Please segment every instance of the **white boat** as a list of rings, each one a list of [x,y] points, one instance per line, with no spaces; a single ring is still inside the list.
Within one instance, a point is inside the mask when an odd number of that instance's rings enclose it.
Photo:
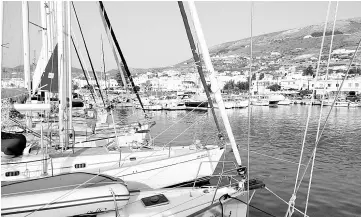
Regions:
[[[273,107],[277,106],[279,101],[277,97],[277,99],[273,99],[276,98],[271,95],[256,95],[251,97],[251,104],[255,106],[268,106]]]
[[[229,98],[225,98],[227,99],[224,99],[224,105],[226,109],[230,109],[235,108],[235,101],[234,103],[233,99]]]
[[[353,107],[353,108],[357,107],[361,107],[361,102],[350,102],[349,105],[349,107]]]
[[[244,97],[235,97],[235,108],[244,108],[248,107],[249,101],[249,100]]]
[[[288,105],[293,104],[292,101],[287,98],[278,102],[278,105]]]
[[[247,210],[246,197],[245,180],[238,181],[233,178],[228,185],[224,186],[194,187],[180,187],[165,189],[148,189],[140,188],[134,189],[125,183],[120,179],[105,175],[92,173],[69,173],[48,177],[18,182],[6,183],[2,183],[1,216],[17,217],[30,215],[36,217],[43,217],[48,216],[57,217],[81,215],[90,215],[99,217],[114,216],[138,217],[145,216],[209,216],[215,213],[220,214],[232,214],[236,216],[245,216]],[[265,186],[262,182],[250,183],[250,189],[254,191]],[[228,177],[226,174],[222,173],[221,176]],[[230,171],[223,171],[229,173]]]
[[[174,95],[170,95],[172,96],[167,96],[160,100],[160,102],[162,105],[162,109],[165,110],[171,110],[169,111],[178,110],[184,110],[186,109],[186,105],[185,104],[181,99]]]
[[[119,177],[126,181],[135,181],[151,188],[157,188],[164,187],[191,181],[197,173],[199,164],[204,161],[210,161],[207,166],[201,169],[200,176],[205,177],[212,175],[220,158],[224,152],[223,146],[208,146],[196,147],[190,144],[180,147],[173,147],[169,144],[165,147],[152,147],[141,144],[137,146],[120,147],[117,143],[119,140],[116,130],[111,134],[107,130],[101,138],[86,138],[84,142],[76,143],[77,137],[82,137],[72,131],[66,132],[67,125],[73,124],[66,105],[66,96],[71,91],[59,91],[59,97],[61,104],[59,105],[58,140],[46,138],[42,135],[40,140],[35,140],[25,148],[23,155],[15,156],[10,155],[2,157],[1,173],[2,181],[8,181],[21,180],[78,171],[94,171]],[[57,35],[58,45],[65,49],[59,49],[59,55],[65,50],[70,52],[70,47],[65,47],[63,37],[65,36],[70,38],[70,34],[66,34],[65,26],[71,27],[69,25],[57,25],[59,33],[64,33]],[[71,74],[69,70],[65,70],[70,66],[69,59],[62,59],[58,63],[60,81],[65,81],[66,75]],[[66,82],[60,82],[59,86],[65,90]],[[58,10],[58,15],[63,17],[64,10]],[[64,7],[65,2],[58,2],[58,7]],[[62,24],[63,20],[59,18],[57,24]],[[71,120],[67,123],[63,120],[68,119]],[[62,149],[56,149],[53,147],[59,147]],[[71,13],[67,13],[69,17]],[[69,125],[69,129],[73,129]]]
[[[124,206],[129,202],[130,194],[127,187],[122,180],[113,178],[109,176],[85,173],[70,173],[36,179],[12,183],[2,183],[1,191],[1,216],[20,217],[29,215],[34,216],[49,216],[56,217],[71,216],[93,212],[100,210],[109,210],[114,209],[115,202],[119,208]]]

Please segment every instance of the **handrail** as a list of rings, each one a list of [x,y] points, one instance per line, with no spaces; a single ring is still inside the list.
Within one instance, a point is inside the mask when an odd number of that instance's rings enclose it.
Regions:
[[[235,167],[235,169],[233,169],[227,170],[222,172],[221,176],[223,176],[223,174],[234,170],[237,170],[237,166],[235,162],[233,161],[202,161],[199,166],[198,171],[194,180],[193,188],[194,190],[197,181],[200,170],[201,167],[203,163],[233,163]],[[214,176],[218,176],[216,175],[211,175],[211,177]]]

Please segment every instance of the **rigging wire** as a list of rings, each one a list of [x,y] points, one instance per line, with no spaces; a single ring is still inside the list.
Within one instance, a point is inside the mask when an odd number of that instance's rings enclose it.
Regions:
[[[77,49],[74,41],[73,36],[71,36],[72,43],[77,55],[80,65],[84,74],[84,76],[87,82],[90,92],[95,104],[96,104],[96,100],[94,94],[92,92],[91,86],[87,77],[81,60]]]
[[[187,17],[184,7],[183,2],[179,1],[178,0],[178,4],[181,14],[182,18],[186,31],[190,46],[197,69],[202,83],[204,87],[209,104],[211,107],[212,115],[213,115],[216,126],[219,132],[221,135],[221,131],[219,123],[217,118],[212,100],[211,94],[209,92],[205,78],[202,68],[201,59],[199,54],[199,50],[197,53],[197,49],[194,40]]]
[[[333,27],[332,30],[332,34],[331,39],[329,52],[327,65],[326,70],[326,75],[324,83],[324,92],[326,88],[326,80],[328,76],[329,65],[331,57],[332,48],[334,36],[336,22],[337,16],[338,6],[338,2],[337,0],[336,5],[334,19]],[[307,212],[309,199],[310,191],[312,180],[313,175],[314,163],[316,155],[317,146],[315,146],[314,151],[314,153],[311,158],[312,158],[312,162],[310,174],[308,189],[307,194],[305,209],[304,216],[306,216]],[[318,123],[315,143],[317,143],[317,141],[319,137],[320,128],[321,124],[322,112],[324,95],[323,93],[323,97],[322,99],[320,113]]]
[[[326,20],[324,26],[323,34],[319,56],[316,72],[315,79],[315,84],[313,85],[312,92],[311,102],[309,105],[308,110],[308,114],[302,143],[301,152],[299,160],[299,163],[296,176],[293,194],[292,195],[289,201],[288,207],[287,211],[285,215],[287,217],[291,217],[294,211],[295,202],[296,198],[296,189],[300,172],[300,169],[303,156],[304,149],[306,141],[307,133],[312,110],[311,110],[313,102],[314,102],[315,88],[317,82],[320,65],[322,54],[324,43],[327,27],[327,25],[329,14],[330,9],[331,1],[329,1],[328,6],[326,17]]]
[[[92,69],[95,80],[97,85],[99,89],[99,91],[102,101],[104,105],[105,106],[106,106],[102,93],[101,88],[98,81],[96,74],[96,71],[94,69],[93,64],[91,60],[90,56],[85,40],[80,24],[75,7],[73,0],[72,2],[73,10],[77,21],[79,28],[83,41],[90,64],[90,65]]]
[[[249,216],[249,205],[250,201],[249,192],[249,187],[250,167],[250,147],[251,127],[251,122],[252,108],[250,104],[251,96],[251,85],[252,73],[253,53],[253,22],[254,4],[252,0],[251,5],[251,11],[250,30],[250,35],[251,33],[250,42],[250,63],[249,74],[249,78],[248,101],[248,126],[247,145],[247,202],[247,216]]]
[[[99,5],[102,13],[102,17],[110,30],[111,35],[113,39],[113,41],[118,51],[118,53],[122,61],[125,72],[126,70],[127,76],[133,88],[133,90],[137,97],[143,111],[146,116],[146,113],[142,102],[137,89],[133,80],[133,78],[131,74],[127,64],[124,56],[116,39],[115,34],[112,27],[111,26],[110,21],[107,14],[104,6],[102,1],[99,1]]]
[[[320,135],[317,139],[315,146],[316,148],[320,140],[322,135],[325,129],[328,119],[335,104],[341,91],[342,85],[343,87],[344,82],[348,76],[350,69],[358,51],[360,47],[361,43],[361,38],[360,41],[359,41],[356,49],[347,69],[346,74],[342,81],[340,86],[336,94],[336,96],[326,117],[326,119],[323,125]],[[308,167],[311,162],[312,158],[308,160],[305,170],[306,171]],[[315,153],[315,149],[314,148],[312,155],[311,153],[311,157]],[[305,171],[302,177],[301,180],[302,181],[303,177],[304,179]],[[301,183],[298,184],[297,191],[299,188]]]

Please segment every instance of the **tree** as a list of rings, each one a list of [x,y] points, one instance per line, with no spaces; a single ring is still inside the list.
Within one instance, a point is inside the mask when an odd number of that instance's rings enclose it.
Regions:
[[[349,74],[361,74],[361,69],[359,68],[355,69],[351,69],[349,70]]]
[[[230,80],[228,81],[227,81],[223,88],[223,90],[234,90],[235,84],[234,80]]]
[[[303,70],[303,74],[301,75],[306,76],[310,76],[308,75],[313,76],[314,73],[313,68],[310,64],[306,69]]]
[[[265,76],[264,73],[261,73],[259,77],[259,80],[262,80],[264,77]]]
[[[249,83],[248,81],[246,82],[237,82],[236,86],[239,91],[248,91],[249,89]]]
[[[277,84],[274,84],[267,87],[267,89],[270,89],[272,91],[279,91],[281,88],[281,86]]]

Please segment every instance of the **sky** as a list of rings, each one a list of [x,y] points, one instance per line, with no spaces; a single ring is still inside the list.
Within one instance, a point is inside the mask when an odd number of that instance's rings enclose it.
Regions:
[[[105,1],[104,5],[125,58],[129,67],[136,68],[145,68],[169,66],[183,61],[192,57],[192,55],[180,12],[176,1],[151,1],[145,2]],[[251,3],[246,1],[195,1],[199,17],[208,47],[227,42],[250,37]],[[254,2],[253,31],[253,36],[272,32],[323,23],[326,17],[328,1],[317,2],[308,1],[300,2],[289,2],[285,1],[277,2],[258,2]],[[101,35],[104,43],[105,66],[106,70],[117,68],[100,16],[97,2],[74,1],[75,6],[95,70],[100,70],[102,62],[101,55]],[[4,1],[4,10],[3,44],[9,43],[8,48],[3,48],[3,67],[13,67],[23,64],[22,22],[21,9],[21,1],[10,2]],[[348,2],[342,1],[339,4],[337,19],[345,19],[361,16],[361,1]],[[30,37],[31,62],[36,61],[41,50],[41,32],[37,26],[29,25]],[[30,1],[29,6],[29,21],[40,25],[40,1]],[[72,27],[77,39],[82,55],[86,61],[87,68],[90,69],[81,35],[72,9]],[[74,67],[81,68],[73,47],[72,50],[72,63]],[[332,21],[336,3],[332,2],[330,16]],[[188,7],[185,2],[186,11]]]

